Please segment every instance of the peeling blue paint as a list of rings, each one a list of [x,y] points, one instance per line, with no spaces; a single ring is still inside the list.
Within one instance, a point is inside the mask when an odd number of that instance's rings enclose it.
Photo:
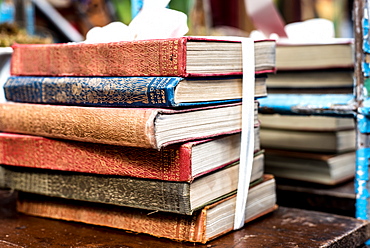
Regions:
[[[367,210],[368,204],[369,192],[367,188],[367,183],[369,179],[369,172],[368,174],[369,166],[370,152],[370,148],[361,148],[356,150],[356,167],[355,182],[356,204],[356,218],[363,219],[367,220],[368,218]]]
[[[352,111],[350,106],[354,101],[354,96],[351,94],[270,94],[265,98],[259,99],[260,107],[259,109],[261,113],[269,113],[292,114],[290,115],[299,114],[314,114],[337,115],[335,116],[341,115],[353,117],[354,115]]]
[[[362,70],[365,77],[368,77],[370,74],[370,64],[365,62],[363,62],[362,65]]]
[[[366,115],[358,114],[357,117],[357,127],[359,132],[362,133],[370,133],[370,120]]]

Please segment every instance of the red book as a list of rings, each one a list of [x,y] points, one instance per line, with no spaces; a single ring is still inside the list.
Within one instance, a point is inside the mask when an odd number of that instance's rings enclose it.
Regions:
[[[91,44],[84,43],[32,44],[14,44],[13,49],[11,75],[58,76],[177,76],[181,77],[200,76],[233,75],[242,75],[242,47],[240,42],[227,40],[219,40],[214,38],[182,37],[181,38],[159,39]],[[257,73],[275,72],[275,41],[271,40],[255,41],[255,69]]]
[[[128,176],[140,178],[156,179],[170,181],[178,181],[191,182],[195,178],[200,176],[206,173],[223,167],[239,160],[240,146],[240,134],[227,135],[216,139],[209,139],[184,143],[169,146],[160,150],[97,144],[91,143],[51,139],[43,137],[17,134],[4,133],[0,133],[0,164],[45,169],[112,175]],[[253,164],[257,170],[263,171],[263,151],[257,152]],[[260,150],[260,144],[257,138],[254,146],[256,151]]]

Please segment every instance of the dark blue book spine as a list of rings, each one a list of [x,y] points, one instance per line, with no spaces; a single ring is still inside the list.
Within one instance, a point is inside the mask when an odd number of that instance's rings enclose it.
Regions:
[[[185,79],[178,77],[64,77],[10,76],[4,86],[4,91],[6,100],[15,102],[72,105],[94,106],[107,107],[153,107],[158,108],[181,107],[191,107],[239,102],[242,99],[231,99],[225,100],[176,103],[174,99],[175,89],[179,82]]]
[[[130,107],[174,107],[174,89],[179,82],[184,79],[180,77],[42,77],[10,76],[4,86],[5,98],[9,101],[35,103],[72,105]]]

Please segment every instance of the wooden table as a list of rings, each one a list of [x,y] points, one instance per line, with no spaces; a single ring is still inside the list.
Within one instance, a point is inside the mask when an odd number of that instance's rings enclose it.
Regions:
[[[370,223],[349,217],[292,208],[280,207],[277,211],[249,224],[240,230],[232,232],[206,244],[183,243],[152,237],[148,235],[128,233],[124,231],[70,222],[28,216],[15,212],[15,195],[0,189],[0,247],[8,248],[21,247],[95,247],[122,247],[126,248],[147,247],[153,248],[174,247],[233,247],[237,248],[246,247],[285,247],[303,247],[307,248],[314,247],[359,247],[370,238]]]

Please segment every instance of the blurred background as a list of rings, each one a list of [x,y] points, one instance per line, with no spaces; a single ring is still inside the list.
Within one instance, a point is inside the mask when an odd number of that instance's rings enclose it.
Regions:
[[[8,23],[16,24],[18,28],[25,30],[28,35],[51,39],[43,41],[33,39],[32,43],[43,42],[64,42],[84,40],[87,31],[96,26],[104,26],[113,21],[120,21],[126,24],[130,22],[140,9],[143,1],[127,0],[0,0],[0,24]],[[229,35],[248,36],[251,31],[255,29],[251,20],[248,18],[244,0],[171,0],[168,7],[185,13],[188,17],[189,35]],[[275,0],[273,2],[286,24],[316,18],[323,18],[331,20],[334,24],[337,37],[352,37],[352,0]],[[8,25],[0,29],[0,35],[1,46],[10,46],[12,41],[7,37],[15,34],[16,30]],[[30,42],[24,35],[17,40],[18,44],[23,40]]]

